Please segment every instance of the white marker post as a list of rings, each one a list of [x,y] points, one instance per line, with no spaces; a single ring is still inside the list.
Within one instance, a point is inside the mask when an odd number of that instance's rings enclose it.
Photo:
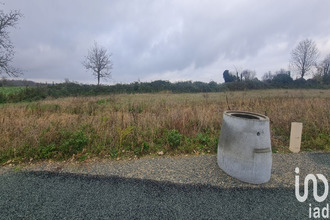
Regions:
[[[294,153],[298,153],[300,150],[301,144],[302,130],[303,124],[299,122],[292,122],[291,125],[290,143],[290,145],[289,150]]]

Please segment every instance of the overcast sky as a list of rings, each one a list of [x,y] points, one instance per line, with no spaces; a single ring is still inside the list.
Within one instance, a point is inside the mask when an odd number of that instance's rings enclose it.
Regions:
[[[315,40],[322,57],[330,52],[330,0],[232,0],[228,1],[214,0],[113,0],[0,0],[5,4],[0,6],[4,11],[19,10],[24,15],[19,22],[17,28],[9,31],[16,52],[13,65],[23,70],[25,79],[52,82],[63,82],[65,78],[82,83],[97,83],[91,73],[86,71],[81,63],[94,41],[106,48],[112,53],[113,66],[112,77],[107,83],[125,83],[137,81],[169,80],[173,82],[182,80],[223,82],[222,73],[226,68],[230,71],[248,69],[255,70],[259,79],[267,71],[274,71],[288,67],[291,51],[302,39],[309,38]]]

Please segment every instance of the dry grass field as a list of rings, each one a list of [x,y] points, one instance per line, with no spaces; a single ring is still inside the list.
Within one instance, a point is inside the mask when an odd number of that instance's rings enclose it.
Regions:
[[[288,152],[290,128],[290,122],[297,121],[303,123],[302,151],[321,151],[330,152],[330,90],[260,90],[256,91],[217,93],[180,94],[161,93],[155,94],[129,94],[89,97],[74,97],[27,103],[7,104],[0,106],[0,163],[8,161],[15,162],[48,159],[62,160],[71,158],[79,160],[84,160],[91,157],[130,158],[146,155],[171,154],[215,154],[220,131],[223,111],[228,109],[250,111],[265,114],[270,118],[272,148],[274,152]]]

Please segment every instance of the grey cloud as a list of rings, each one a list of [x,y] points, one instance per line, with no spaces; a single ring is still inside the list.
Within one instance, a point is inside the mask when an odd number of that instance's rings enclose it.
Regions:
[[[128,82],[143,78],[151,78],[158,77],[171,80],[171,73],[193,80],[209,80],[203,77],[211,77],[236,63],[243,63],[251,59],[252,68],[263,70],[259,65],[270,60],[276,61],[279,68],[283,68],[283,63],[290,51],[300,39],[308,37],[316,39],[330,37],[328,13],[330,2],[325,0],[315,1],[285,0],[275,1],[193,1],[153,1],[149,0],[123,1],[109,1],[105,0],[93,1],[70,1],[32,0],[28,1],[18,0],[7,0],[5,4],[5,11],[11,9],[20,9],[24,16],[19,23],[20,28],[12,31],[12,38],[16,48],[15,64],[26,71],[25,78],[46,78],[62,80],[68,78],[79,81],[94,81],[92,77],[81,67],[81,61],[95,40],[112,51],[114,64],[113,79],[117,82]],[[286,46],[285,50],[270,51],[270,45],[283,42]],[[268,57],[260,57],[259,53],[265,53],[265,49],[269,50]],[[196,73],[186,74],[191,68]],[[284,57],[283,60],[271,56]]]

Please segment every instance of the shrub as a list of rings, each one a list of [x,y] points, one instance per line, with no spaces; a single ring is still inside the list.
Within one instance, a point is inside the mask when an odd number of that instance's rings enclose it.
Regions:
[[[273,77],[272,82],[273,84],[281,86],[282,85],[287,85],[292,83],[293,81],[293,80],[290,75],[283,73],[279,74],[278,74]]]
[[[82,151],[85,145],[87,145],[88,141],[89,141],[88,136],[87,138],[82,130],[78,130],[72,134],[69,134],[67,139],[63,141],[59,147],[59,149],[64,155],[69,156],[76,154]]]
[[[7,101],[7,97],[2,93],[0,91],[0,103],[5,103]]]

